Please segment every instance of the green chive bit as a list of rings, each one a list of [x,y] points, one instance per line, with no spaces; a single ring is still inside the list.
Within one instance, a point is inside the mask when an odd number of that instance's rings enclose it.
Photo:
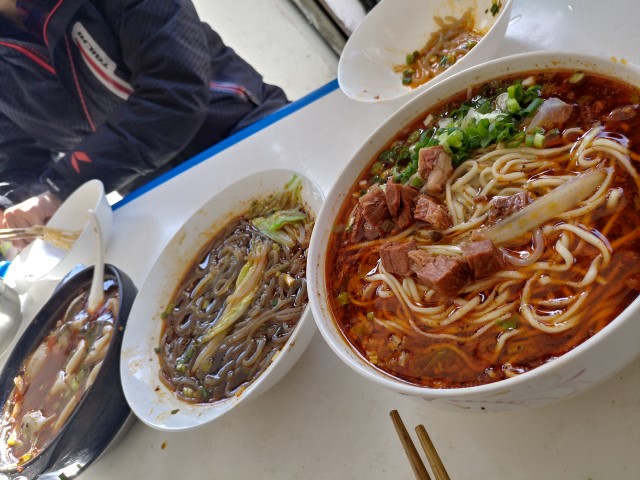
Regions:
[[[379,175],[384,169],[384,165],[382,162],[378,161],[371,166],[370,173],[373,175]]]
[[[336,297],[337,305],[341,307],[349,303],[349,296],[348,292],[344,291],[346,292],[342,292]]]
[[[526,135],[525,140],[525,146],[528,147],[533,147],[533,142],[534,136],[532,135]]]
[[[519,316],[515,315],[504,320],[500,321],[497,322],[500,327],[505,331],[513,330],[517,328],[518,324],[518,317]]]
[[[407,85],[411,83],[415,70],[411,68],[410,68],[403,70],[402,84]]]
[[[506,106],[508,113],[513,114],[519,111],[521,108],[518,102],[515,98],[508,98],[506,102]]]
[[[576,72],[570,77],[569,82],[570,83],[574,84],[580,82],[584,77],[585,76],[584,73],[580,72]]]
[[[409,181],[409,185],[413,187],[420,188],[424,185],[424,182],[422,178],[416,174],[411,177]]]
[[[388,164],[393,163],[394,159],[393,151],[389,149],[388,149],[384,151],[379,155],[378,160],[384,164]]]

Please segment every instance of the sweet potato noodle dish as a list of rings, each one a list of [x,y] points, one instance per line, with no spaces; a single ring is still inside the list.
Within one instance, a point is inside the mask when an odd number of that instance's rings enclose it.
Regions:
[[[640,159],[640,95],[638,90],[618,80],[585,72],[548,70],[501,79],[469,89],[427,112],[395,138],[367,167],[342,206],[328,246],[326,281],[330,288],[332,313],[348,342],[369,362],[389,375],[413,384],[439,388],[475,386],[513,377],[561,356],[601,330],[637,297],[640,286],[640,213],[638,163]]]
[[[282,190],[268,197],[255,201],[244,215],[231,221],[200,251],[180,282],[165,314],[162,337],[158,350],[162,370],[161,379],[183,400],[194,403],[209,403],[237,396],[266,370],[292,334],[307,304],[306,257],[314,219],[301,201],[301,179],[295,176]]]
[[[119,290],[115,279],[107,279],[104,284],[105,300],[95,312],[89,312],[87,304],[89,292],[88,286],[71,300],[64,314],[24,363],[14,381],[15,386],[4,407],[0,426],[2,438],[0,442],[0,462],[5,468],[13,466],[18,470],[37,455],[50,444],[64,427],[96,379],[111,343],[119,309]]]

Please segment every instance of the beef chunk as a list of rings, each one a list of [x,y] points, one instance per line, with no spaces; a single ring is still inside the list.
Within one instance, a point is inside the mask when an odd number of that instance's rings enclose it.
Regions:
[[[354,218],[351,229],[350,238],[350,242],[356,243],[364,239],[367,240],[372,240],[379,237],[377,230],[367,222],[364,216],[362,206],[358,203],[353,211]]]
[[[451,155],[446,152],[441,146],[423,147],[419,152],[418,173],[425,183],[424,190],[431,195],[440,195],[444,190],[446,183],[453,171],[453,167]]]
[[[438,230],[443,230],[452,227],[452,220],[446,207],[430,196],[421,193],[417,198],[415,208],[413,214],[415,219],[423,221],[431,225]]]
[[[613,109],[604,119],[607,122],[620,122],[627,121],[633,119],[637,115],[640,110],[640,105],[636,104],[620,106]]]
[[[403,230],[409,227],[414,221],[412,212],[415,204],[415,200],[418,194],[417,190],[411,187],[400,184],[394,182],[392,178],[389,178],[386,185],[386,200],[388,208],[399,229]]]
[[[378,230],[373,227],[372,225],[365,221],[363,229],[364,236],[365,240],[373,240],[379,238],[379,234]]]
[[[416,249],[415,241],[412,240],[407,242],[389,242],[381,246],[380,251],[380,256],[382,265],[387,272],[405,277],[410,276],[414,273],[410,270],[408,252]]]
[[[393,227],[389,210],[387,206],[385,193],[378,185],[374,185],[358,200],[362,208],[362,212],[366,220],[376,231],[380,237],[385,236],[388,231]]]
[[[353,213],[354,219],[352,225],[350,234],[350,238],[351,242],[356,243],[360,241],[364,236],[364,225],[366,221],[362,212],[362,206],[358,203],[355,208]]]
[[[427,252],[418,250],[409,251],[409,261],[411,270],[414,272],[420,281],[440,294],[446,297],[453,297],[458,294],[468,281],[470,277],[470,270],[468,265],[463,259],[444,255],[433,256]]]
[[[472,273],[475,278],[483,278],[491,275],[504,268],[505,265],[503,253],[495,246],[491,240],[485,239],[486,240],[476,241],[461,245],[464,256],[471,269]]]
[[[387,181],[385,193],[386,197],[387,206],[392,216],[395,218],[399,213],[402,201],[402,193],[401,195],[403,184],[395,183],[390,176]]]
[[[531,203],[531,198],[527,192],[520,192],[510,196],[496,196],[491,200],[489,214],[487,220],[487,224],[493,224],[509,216]]]

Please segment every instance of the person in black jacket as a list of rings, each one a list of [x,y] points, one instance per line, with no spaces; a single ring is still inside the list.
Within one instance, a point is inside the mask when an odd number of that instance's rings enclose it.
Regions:
[[[200,21],[191,0],[0,0],[0,209],[3,213],[2,226],[21,227],[44,223],[66,197],[85,181],[96,178],[103,182],[107,191],[126,192],[285,105],[288,99],[280,88],[264,83],[261,76],[222,41],[212,28]]]

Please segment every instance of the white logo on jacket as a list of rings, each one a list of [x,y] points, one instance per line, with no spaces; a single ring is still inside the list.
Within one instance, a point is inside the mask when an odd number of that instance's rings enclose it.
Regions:
[[[72,31],[73,41],[79,49],[82,57],[89,69],[96,78],[101,83],[110,91],[125,101],[133,91],[133,87],[127,82],[116,75],[116,64],[104,51],[92,37],[81,23],[78,22],[73,25]]]

